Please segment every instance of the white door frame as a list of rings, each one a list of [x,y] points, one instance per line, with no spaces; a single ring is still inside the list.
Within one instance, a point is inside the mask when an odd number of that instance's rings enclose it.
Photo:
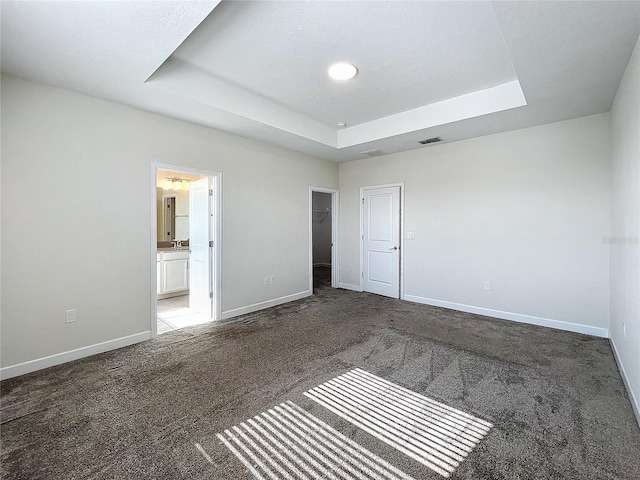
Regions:
[[[404,300],[404,287],[405,257],[404,253],[405,241],[405,226],[404,215],[405,207],[404,203],[405,195],[405,186],[404,182],[378,185],[372,185],[360,187],[360,240],[359,244],[360,248],[360,268],[359,283],[360,291],[363,291],[364,263],[364,194],[365,190],[393,187],[400,187],[400,210],[399,219],[400,223],[399,242],[399,266],[400,270],[399,275],[399,298]]]
[[[221,310],[222,247],[222,173],[215,171],[179,165],[151,162],[151,235],[150,240],[151,290],[150,288],[151,310],[150,329],[152,338],[157,337],[157,294],[156,290],[157,274],[157,218],[156,192],[157,173],[159,169],[177,173],[189,173],[199,175],[208,176],[212,179],[214,195],[213,227],[214,231],[213,272],[214,304],[212,321],[222,319]]]
[[[326,193],[331,194],[331,209],[332,247],[331,252],[332,256],[331,267],[331,285],[334,289],[339,287],[339,252],[338,241],[339,237],[338,233],[339,217],[339,190],[320,187],[309,186],[309,291],[313,294],[313,228],[312,224],[313,212],[313,192]]]

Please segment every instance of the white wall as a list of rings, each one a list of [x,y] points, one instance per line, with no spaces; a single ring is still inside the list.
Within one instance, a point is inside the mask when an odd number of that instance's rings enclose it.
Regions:
[[[309,220],[308,201],[309,185],[338,188],[338,165],[221,132],[74,93],[10,77],[2,77],[2,285],[1,366],[5,367],[149,331],[151,318],[151,193],[156,183],[151,177],[151,162],[155,162],[223,172],[223,211],[222,314],[268,300],[309,292]],[[77,307],[78,322],[64,325],[64,311]],[[263,276],[276,275],[276,285],[263,286]]]
[[[313,250],[313,265],[331,265],[332,261],[331,256],[332,228],[332,197],[330,193],[316,192],[312,192],[312,209],[313,213],[312,220]]]
[[[341,283],[348,287],[360,285],[359,186],[405,182],[405,231],[415,232],[415,240],[404,240],[404,294],[406,299],[605,336],[609,325],[608,286],[609,245],[603,239],[609,235],[610,165],[608,113],[589,117],[420,149],[397,154],[340,164],[341,219]],[[491,281],[492,291],[483,290],[484,280]]]
[[[640,44],[640,38],[635,47],[614,101],[611,114],[612,162],[612,184],[610,270],[611,340],[630,393],[639,424],[640,422],[640,242]],[[622,330],[626,325],[626,337]]]

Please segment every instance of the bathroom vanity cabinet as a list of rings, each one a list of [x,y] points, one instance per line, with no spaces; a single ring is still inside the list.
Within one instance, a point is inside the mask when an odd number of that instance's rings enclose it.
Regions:
[[[170,251],[157,251],[157,291],[158,297],[164,298],[181,295],[188,294],[189,286],[189,250],[172,250]]]

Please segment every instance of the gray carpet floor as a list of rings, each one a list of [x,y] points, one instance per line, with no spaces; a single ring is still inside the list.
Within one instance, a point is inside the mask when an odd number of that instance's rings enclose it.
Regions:
[[[387,463],[415,479],[520,479],[640,479],[640,432],[607,340],[400,301],[379,296],[329,288],[325,274],[318,274],[315,296],[241,317],[227,323],[202,325],[166,333],[154,340],[1,382],[2,477],[8,479],[257,479],[218,435],[282,404],[289,401],[367,452],[374,460]],[[425,463],[405,453],[346,417],[336,413],[304,393],[356,369],[365,371],[407,393],[464,413],[492,426],[445,476]],[[269,456],[274,464],[287,455],[294,442],[282,440]],[[318,478],[348,478],[326,464]],[[234,445],[257,473],[261,472],[260,463]],[[408,402],[395,393],[389,409]],[[393,417],[412,432],[420,425]],[[359,478],[377,478],[363,469]],[[274,467],[275,478],[288,478]],[[371,407],[363,418],[381,411]],[[318,436],[301,435],[307,443]],[[290,468],[290,478],[300,477]]]

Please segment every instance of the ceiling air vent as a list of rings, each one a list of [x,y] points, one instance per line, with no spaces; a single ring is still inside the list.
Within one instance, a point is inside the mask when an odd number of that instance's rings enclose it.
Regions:
[[[360,152],[361,154],[369,157],[373,157],[377,156],[384,155],[384,153],[378,149],[370,149],[372,150],[368,150]]]
[[[443,140],[439,137],[434,137],[427,139],[418,142],[421,144],[425,145],[435,143],[440,142]]]

